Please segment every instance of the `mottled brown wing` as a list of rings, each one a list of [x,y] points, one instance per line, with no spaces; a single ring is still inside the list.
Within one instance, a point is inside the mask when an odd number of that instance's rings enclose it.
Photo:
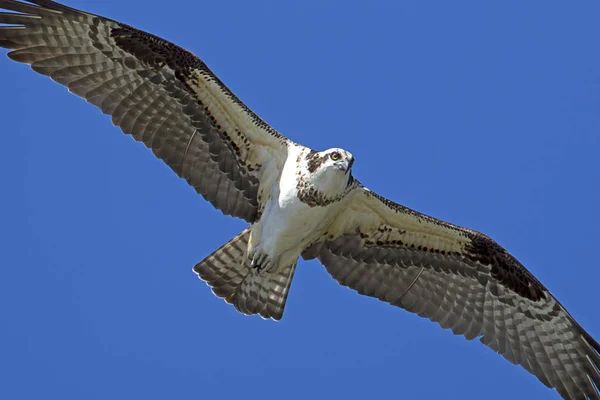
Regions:
[[[508,252],[484,235],[428,217],[383,198],[363,187],[359,187],[349,194],[346,210],[328,232],[330,240],[314,245],[304,253],[305,259],[318,258],[337,281],[361,294],[374,297],[427,318],[470,340],[479,337],[481,341],[513,363],[521,365],[548,386],[554,388],[566,399],[600,399],[597,389],[600,385],[600,346],[571,316],[547,289]]]
[[[0,46],[13,50],[8,55],[13,60],[31,65],[34,70],[51,78],[112,116],[113,123],[145,145],[216,207],[225,213],[253,222],[257,214],[261,191],[268,190],[279,172],[286,157],[288,141],[244,105],[208,68],[202,61],[186,50],[157,37],[115,21],[73,9],[48,0],[15,1],[0,0],[0,8],[12,12],[0,12]]]

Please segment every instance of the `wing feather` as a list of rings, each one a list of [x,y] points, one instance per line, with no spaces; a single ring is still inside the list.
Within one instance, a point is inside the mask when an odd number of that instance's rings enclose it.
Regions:
[[[145,32],[103,17],[87,13],[47,0],[0,0],[0,8],[11,12],[0,12],[0,46],[13,50],[8,55],[13,60],[28,64],[37,72],[48,76],[111,116],[112,122],[136,140],[142,142],[198,192],[223,212],[253,222],[259,210],[259,193],[270,190],[274,173],[271,169],[281,170],[287,156],[288,140],[264,122],[235,96],[200,59],[178,46]],[[264,174],[269,177],[261,184]]]
[[[479,338],[481,342],[515,364],[520,364],[547,386],[554,388],[566,399],[600,399],[598,391],[600,358],[600,346],[572,317],[548,290],[512,256],[496,243],[480,233],[440,221],[391,202],[358,184],[345,200],[345,211],[328,230],[334,239],[316,243],[303,254],[304,258],[318,258],[337,281],[361,294],[377,298],[436,322],[441,326],[469,339]]]

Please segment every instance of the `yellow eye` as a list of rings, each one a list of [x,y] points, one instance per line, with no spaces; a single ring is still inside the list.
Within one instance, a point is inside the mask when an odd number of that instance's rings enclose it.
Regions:
[[[341,157],[340,153],[336,152],[333,152],[330,156],[330,157],[333,161],[337,161],[341,159]]]

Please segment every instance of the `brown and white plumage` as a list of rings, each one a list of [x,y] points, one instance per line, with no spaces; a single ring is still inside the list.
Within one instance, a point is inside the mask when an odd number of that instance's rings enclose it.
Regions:
[[[0,0],[0,24],[0,46],[10,49],[9,58],[26,63],[112,116],[113,123],[145,145],[223,213],[244,219],[252,225],[193,268],[212,288],[216,295],[235,305],[240,312],[281,319],[299,255],[319,259],[338,282],[355,290],[426,317],[470,339],[477,338],[515,364],[520,364],[567,399],[600,398],[596,388],[600,385],[600,345],[583,330],[551,293],[508,252],[485,235],[431,218],[391,202],[366,189],[351,176],[352,155],[337,148],[319,153],[291,142],[260,119],[226,88],[201,60],[185,50],[159,38],[123,24],[46,0]]]
[[[112,116],[112,122],[135,139],[142,142],[216,207],[225,213],[251,222],[255,219],[258,208],[259,181],[270,181],[263,174],[263,166],[273,162],[281,165],[285,158],[286,139],[266,124],[231,93],[200,59],[183,49],[159,38],[114,21],[72,9],[51,1],[34,1],[39,7],[18,1],[1,0],[0,7],[23,14],[1,13],[0,23],[15,25],[0,27],[0,46],[14,50],[8,54],[11,59],[31,65],[34,70],[51,78]]]
[[[296,263],[291,264],[273,274],[269,274],[267,279],[263,281],[261,274],[255,270],[247,268],[243,263],[251,231],[247,228],[211,254],[194,267],[194,271],[209,285],[216,296],[222,298],[228,303],[233,304],[239,312],[249,315],[257,314],[266,319],[281,320],[292,280],[296,267]]]
[[[364,295],[374,297],[427,318],[471,340],[476,338],[515,364],[519,364],[535,375],[546,385],[557,389],[564,398],[599,398],[594,386],[600,387],[600,346],[572,317],[547,289],[509,253],[485,235],[429,217],[387,200],[361,186],[349,195],[348,211],[329,232],[334,238],[317,244],[305,252],[304,259],[317,258],[340,284],[351,288]]]

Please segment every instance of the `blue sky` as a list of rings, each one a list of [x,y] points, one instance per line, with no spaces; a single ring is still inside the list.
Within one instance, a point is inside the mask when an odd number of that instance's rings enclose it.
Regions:
[[[454,399],[559,398],[534,378],[475,341],[470,343],[426,320],[339,286],[316,261],[300,262],[283,320],[278,323],[243,316],[219,299],[190,271],[192,266],[245,227],[243,222],[222,216],[142,146],[119,132],[100,112],[50,80],[2,57],[0,68],[2,130],[0,229],[2,277],[0,281],[0,398],[13,399],[164,399],[235,398],[391,398]],[[562,302],[590,333],[600,339],[600,316],[598,310],[600,195],[600,111],[599,3],[595,1],[495,2],[467,1],[278,1],[105,0],[101,1],[69,1],[69,5],[111,17],[169,39],[201,56],[235,93],[270,124],[294,140],[317,149],[344,147],[356,155],[355,175],[370,188],[411,208],[487,233],[523,262]]]

